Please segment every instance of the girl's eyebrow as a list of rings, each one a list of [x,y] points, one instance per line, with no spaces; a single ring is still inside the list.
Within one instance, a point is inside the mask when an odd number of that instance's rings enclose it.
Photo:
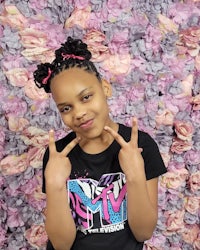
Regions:
[[[79,91],[81,92],[77,94],[77,98],[78,97],[84,94],[84,92],[88,91],[93,88],[91,87],[87,87],[89,88],[86,88],[81,91]],[[66,102],[64,102],[62,103],[57,104],[57,106],[58,108],[69,104]]]
[[[85,94],[83,93],[89,90],[93,88],[92,87],[88,87],[84,89],[78,94],[77,93],[77,97],[83,95],[81,94]]]

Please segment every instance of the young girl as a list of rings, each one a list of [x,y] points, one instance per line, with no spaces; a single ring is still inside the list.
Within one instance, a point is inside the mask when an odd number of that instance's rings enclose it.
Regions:
[[[73,131],[57,142],[54,141],[54,131],[49,132],[49,147],[44,156],[44,182],[43,191],[46,192],[47,201],[46,220],[45,225],[49,240],[47,249],[68,250],[134,250],[143,248],[143,242],[151,237],[157,222],[157,192],[158,176],[166,172],[166,171],[157,146],[153,139],[147,134],[138,130],[137,119],[133,118],[132,128],[113,122],[109,116],[109,110],[106,99],[111,96],[111,86],[106,80],[102,79],[91,61],[91,53],[87,50],[87,45],[80,40],[69,37],[66,43],[62,44],[61,48],[55,51],[55,60],[51,63],[40,64],[34,74],[35,81],[38,87],[44,88],[47,93],[51,92],[64,124]]]

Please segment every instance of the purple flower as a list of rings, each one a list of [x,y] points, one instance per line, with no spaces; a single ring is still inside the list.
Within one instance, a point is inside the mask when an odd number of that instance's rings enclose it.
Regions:
[[[7,231],[1,227],[0,228],[0,247],[4,247],[3,246],[7,239],[6,235]]]

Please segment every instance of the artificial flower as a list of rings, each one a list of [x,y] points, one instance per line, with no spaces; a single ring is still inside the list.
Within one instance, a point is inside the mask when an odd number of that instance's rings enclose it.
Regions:
[[[130,126],[133,115],[137,117],[139,129],[148,133],[155,139],[157,143],[168,172],[159,178],[158,215],[158,222],[152,238],[144,244],[144,250],[165,250],[200,249],[199,210],[200,182],[199,168],[200,160],[200,132],[199,123],[200,119],[199,74],[200,67],[199,22],[200,11],[199,6],[199,0],[183,1],[107,0],[109,1],[89,0],[66,1],[40,0],[3,0],[0,5],[0,62],[1,66],[0,75],[0,162],[1,166],[0,181],[0,215],[0,249],[19,249],[24,250],[33,249],[44,250],[47,239],[44,229],[44,212],[46,198],[42,191],[42,158],[49,139],[47,131],[53,128],[57,139],[64,137],[70,130],[64,126],[52,98],[41,89],[36,88],[33,81],[33,73],[38,63],[45,62],[51,62],[55,59],[54,51],[65,41],[67,36],[83,39],[87,44],[92,53],[92,59],[102,77],[106,79],[112,83],[113,95],[108,100],[110,111],[110,116],[117,122]]]
[[[200,48],[199,44],[200,34],[200,28],[197,26],[193,27],[191,27],[187,29],[183,30],[179,33],[179,37],[180,41],[176,44],[179,46],[182,46],[186,48],[187,48],[187,52],[192,56],[194,56],[194,57],[198,55]]]
[[[130,70],[130,66],[131,58],[130,54],[118,55],[120,54],[114,54],[116,55],[111,55],[104,60],[102,64],[103,68],[108,71],[112,74],[114,75],[123,74],[128,74],[128,73]]]
[[[194,214],[198,214],[200,205],[200,199],[199,197],[195,197],[191,196],[190,197],[186,197],[185,200],[185,208],[189,213]]]
[[[189,173],[188,172],[185,168],[181,168],[183,169],[178,170],[175,172],[169,172],[165,174],[165,175],[161,177],[161,184],[171,189],[176,189],[174,190],[181,188],[179,187],[184,187],[186,185],[186,181],[188,177]]]
[[[28,167],[27,154],[28,153],[25,153],[19,156],[13,155],[6,156],[4,159],[2,159],[0,163],[1,169],[2,174],[7,175],[12,175],[20,173],[24,171]]]
[[[8,25],[14,28],[22,29],[27,25],[28,21],[25,16],[24,17],[16,7],[15,5],[6,5],[5,4],[3,13],[1,13],[0,18],[0,19],[4,25]]]
[[[45,246],[47,239],[47,235],[45,229],[44,224],[33,224],[27,231],[26,229],[25,236],[26,238],[31,245],[32,246],[39,250],[40,248]]]
[[[83,28],[86,28],[86,24],[90,16],[91,11],[91,7],[89,6],[85,7],[87,8],[81,9],[75,8],[73,12],[71,13],[70,17],[66,19],[66,21],[64,25],[66,29],[69,28],[74,27],[72,26],[77,25]]]
[[[164,111],[158,113],[155,118],[156,120],[156,122],[157,126],[162,125],[172,125],[174,121],[174,114],[168,109],[167,109],[163,110]]]
[[[191,98],[191,102],[193,105],[193,109],[196,110],[200,110],[200,94],[197,95]]]
[[[43,155],[44,157],[45,147],[34,147],[29,149],[27,157],[28,157],[30,164],[30,166],[34,167],[32,168],[37,168],[41,167],[42,163]]]
[[[9,81],[13,86],[22,87],[27,84],[29,78],[28,74],[28,70],[25,68],[15,68],[11,69],[5,72],[5,74]]]
[[[174,21],[164,15],[160,14],[158,14],[159,26],[160,29],[162,33],[167,34],[165,33],[172,32],[177,33],[178,31],[178,26],[173,22]]]
[[[29,124],[29,121],[26,119],[22,117],[17,117],[13,115],[9,115],[8,118],[8,126],[11,131],[15,131],[15,132],[24,130]]]
[[[189,184],[190,188],[193,193],[196,192],[200,191],[200,171],[198,171],[196,172],[191,174],[189,180]]]
[[[185,121],[180,121],[176,120],[174,123],[175,131],[177,136],[180,140],[184,140],[185,142],[185,140],[190,141],[192,140],[192,137],[194,132],[194,128],[191,122]]]
[[[104,60],[105,60],[106,57],[109,56],[109,50],[107,46],[105,44],[104,46],[106,36],[103,33],[96,30],[91,30],[87,33],[86,33],[83,39],[84,42],[88,45],[88,49],[91,51],[92,55],[92,61],[95,62],[100,62]]]
[[[24,87],[24,92],[26,96],[33,100],[35,100],[39,101],[47,99],[50,96],[43,90],[45,89],[40,89],[37,87],[32,79],[31,79],[27,81],[25,86]]]
[[[180,139],[176,138],[175,139],[174,137],[173,142],[171,146],[171,152],[177,153],[178,154],[182,154],[182,153],[191,149],[192,149],[192,142],[190,141],[184,141]]]

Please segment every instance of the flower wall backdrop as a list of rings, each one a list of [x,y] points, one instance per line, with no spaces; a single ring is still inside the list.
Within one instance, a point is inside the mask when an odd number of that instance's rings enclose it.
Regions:
[[[152,239],[146,242],[144,249],[171,250],[183,250],[200,249],[200,137],[200,0],[187,0],[183,1],[169,0],[156,1],[146,0],[109,0],[105,1],[97,0],[6,0],[0,2],[0,59],[1,63],[0,78],[0,178],[0,249],[17,250],[45,249],[45,243],[47,239],[44,228],[44,221],[45,195],[41,193],[42,159],[45,148],[48,143],[48,132],[50,128],[55,128],[58,139],[68,132],[63,125],[50,96],[35,87],[32,74],[38,63],[54,60],[54,50],[58,48],[68,35],[83,39],[88,45],[93,54],[93,59],[102,76],[111,82],[113,86],[113,97],[109,100],[111,115],[115,121],[130,125],[131,116],[136,116],[139,120],[139,129],[148,132],[157,142],[169,172],[160,178],[159,193],[159,221]]]

